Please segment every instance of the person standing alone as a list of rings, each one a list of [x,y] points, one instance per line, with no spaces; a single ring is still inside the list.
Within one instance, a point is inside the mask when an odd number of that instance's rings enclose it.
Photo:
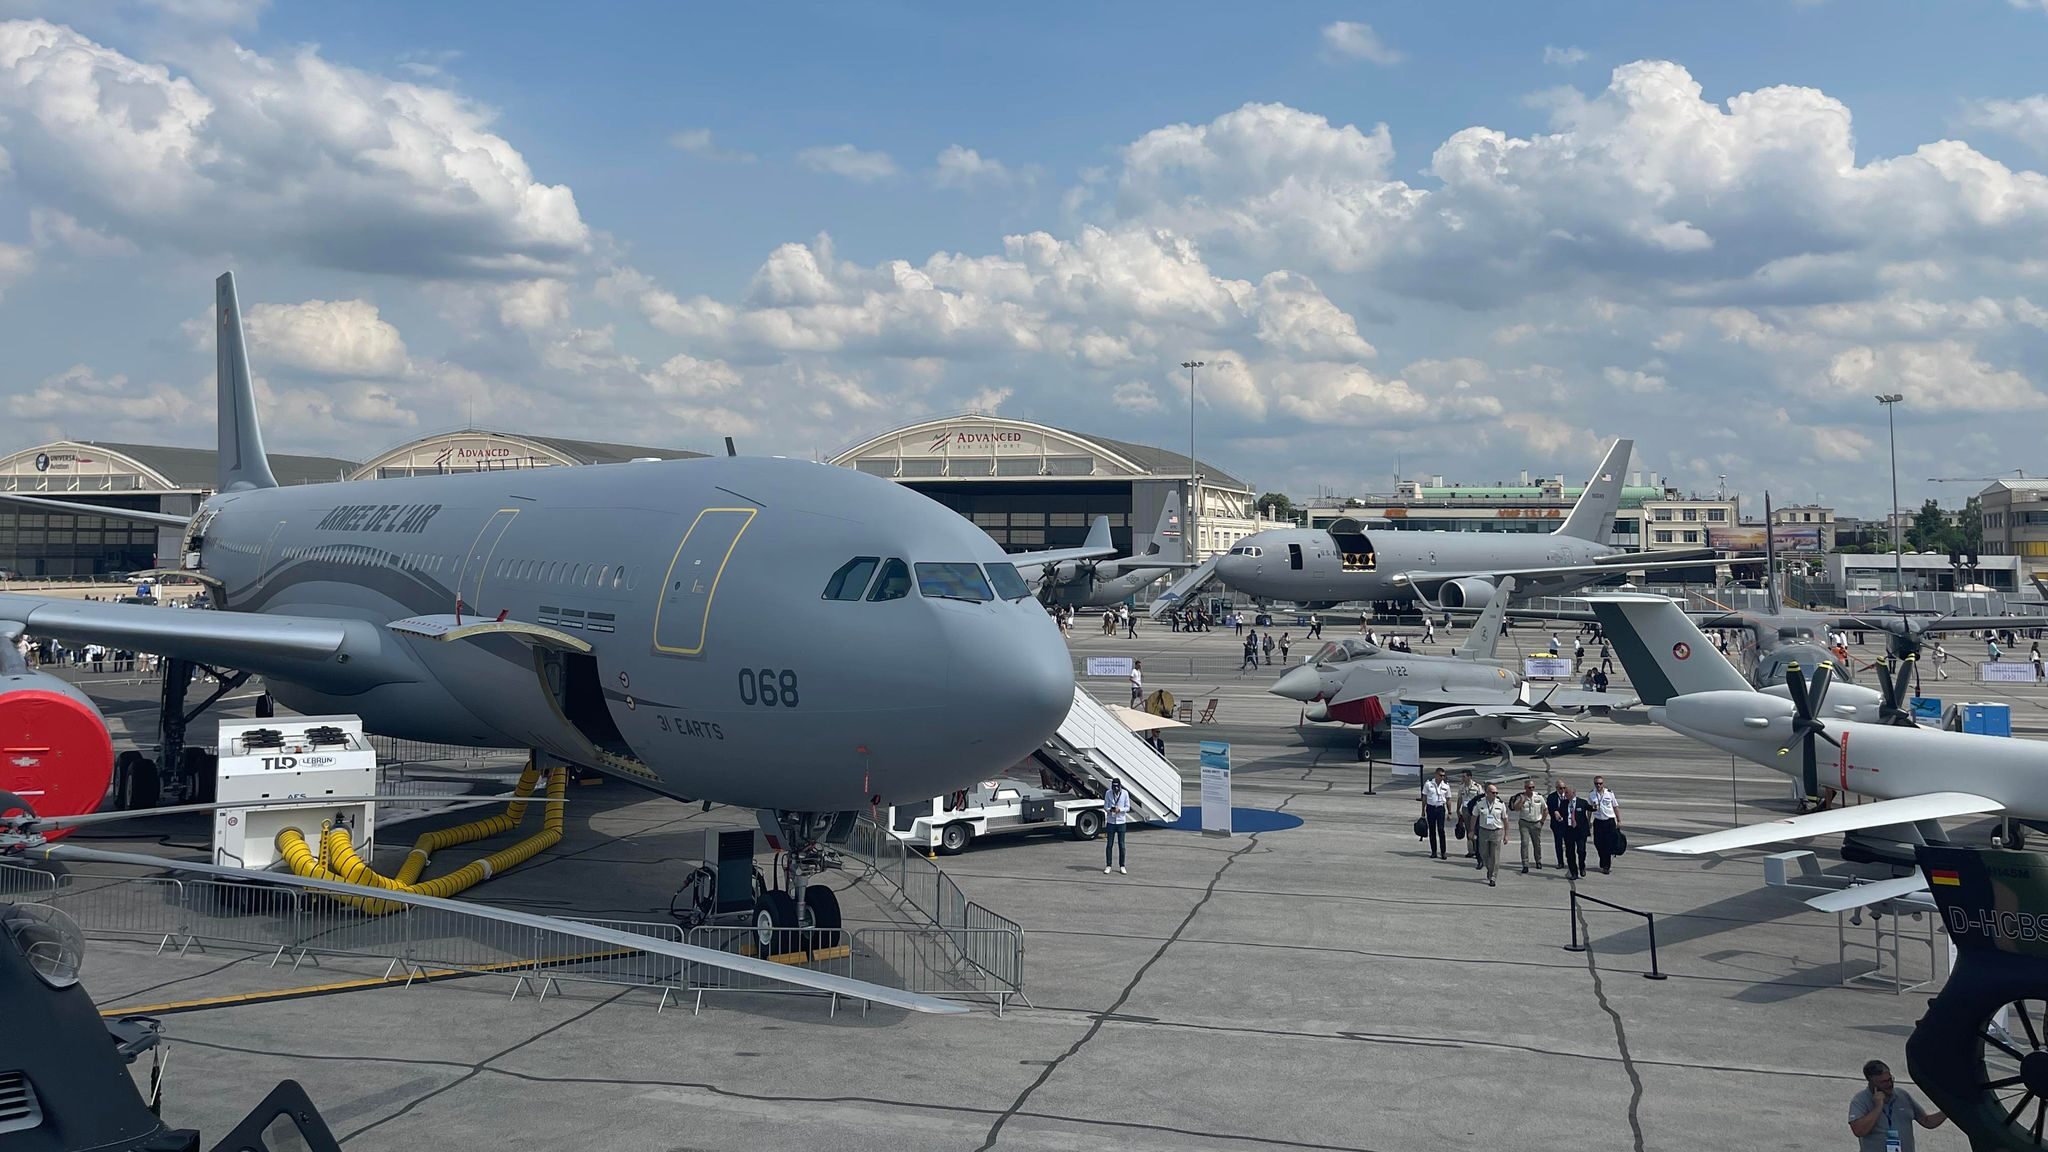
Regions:
[[[1127,824],[1131,807],[1130,797],[1120,780],[1113,778],[1103,798],[1105,817],[1105,874],[1111,873],[1112,853],[1118,874],[1127,874],[1125,854]]]
[[[1129,676],[1129,681],[1131,697],[1131,707],[1135,708],[1139,706],[1143,697],[1142,661],[1134,660]]]
[[[1914,1152],[1914,1123],[1929,1129],[1937,1128],[1947,1120],[1943,1112],[1928,1112],[1912,1095],[1897,1087],[1888,1066],[1883,1061],[1871,1060],[1862,1067],[1867,1085],[1852,1098],[1849,1108],[1849,1126],[1862,1152]]]

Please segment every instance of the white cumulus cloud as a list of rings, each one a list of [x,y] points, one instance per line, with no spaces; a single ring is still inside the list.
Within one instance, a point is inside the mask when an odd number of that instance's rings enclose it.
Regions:
[[[293,304],[260,304],[245,308],[244,325],[252,359],[267,367],[278,367],[338,377],[394,377],[405,372],[409,358],[398,330],[379,316],[376,305],[360,299],[331,301],[315,299]]]
[[[1402,53],[1388,46],[1369,24],[1350,21],[1336,21],[1324,26],[1321,31],[1322,42],[1329,53],[1345,59],[1362,59],[1378,65],[1389,66],[1397,64],[1404,58]]]
[[[861,182],[873,182],[894,176],[898,170],[894,160],[884,151],[863,151],[851,144],[838,144],[829,146],[818,146],[804,149],[797,154],[798,162],[811,170],[835,175]]]
[[[1587,57],[1587,53],[1582,49],[1575,46],[1561,48],[1554,46],[1546,45],[1543,50],[1543,62],[1548,65],[1570,68],[1582,63]]]

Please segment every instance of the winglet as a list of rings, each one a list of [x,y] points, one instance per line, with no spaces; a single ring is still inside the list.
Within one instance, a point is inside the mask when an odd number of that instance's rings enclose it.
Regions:
[[[277,487],[262,444],[233,272],[225,272],[216,281],[217,391],[217,419],[219,492]]]
[[[1611,541],[1615,515],[1619,507],[1623,477],[1632,451],[1633,441],[1625,438],[1616,441],[1592,475],[1578,500],[1554,534],[1574,537],[1605,545]]]

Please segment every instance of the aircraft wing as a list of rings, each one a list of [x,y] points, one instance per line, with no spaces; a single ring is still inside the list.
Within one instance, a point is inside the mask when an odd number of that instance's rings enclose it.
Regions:
[[[130,509],[113,508],[81,502],[46,499],[31,494],[7,492],[0,492],[0,500],[34,507],[38,506],[47,511],[74,513],[155,525],[162,527],[187,527],[192,520],[191,516],[152,512]]]
[[[323,686],[344,687],[358,681],[366,688],[387,679],[371,670],[385,661],[353,658],[377,653],[382,631],[363,621],[59,599],[18,594],[0,594],[0,628],[11,622],[32,635],[74,644],[98,643],[117,648],[147,652],[264,675],[317,679]]]
[[[1617,572],[1639,570],[1654,571],[1679,568],[1710,567],[1726,564],[1740,564],[1754,561],[1742,557],[1665,559],[1656,553],[1631,554],[1629,561],[1611,560],[1607,562],[1509,569],[1481,569],[1461,571],[1412,570],[1395,574],[1392,579],[1396,585],[1405,585],[1421,590],[1432,590],[1449,581],[1470,578],[1493,580],[1507,575],[1522,579],[1579,575],[1611,575]],[[1634,555],[1640,555],[1646,558],[1637,562]]]
[[[2004,804],[1972,793],[1942,792],[1875,802],[1748,825],[1668,842],[1642,845],[1642,851],[1661,854],[1697,856],[1853,830],[1913,823],[1917,821],[2002,811]]]
[[[1945,615],[1924,621],[1922,631],[1930,633],[1998,629],[2027,629],[2048,627],[2048,616],[1967,616]],[[1897,613],[1874,612],[1836,616],[1831,619],[1837,627],[1875,631],[1886,630],[1904,617]]]
[[[1823,912],[1837,912],[1850,911],[1891,900],[1914,896],[1928,891],[1928,880],[1917,868],[1911,875],[1900,878],[1854,885],[1839,890],[1827,892],[1805,900],[1807,906]]]
[[[1008,554],[1005,559],[1019,569],[1049,565],[1081,560],[1101,559],[1115,556],[1117,550],[1112,542],[1109,523],[1106,516],[1097,516],[1082,547]]]
[[[1601,711],[1626,706],[1637,702],[1637,698],[1626,693],[1605,693],[1580,689],[1559,688],[1547,693],[1539,694],[1532,693],[1531,706],[1560,712],[1569,710],[1584,711]]]

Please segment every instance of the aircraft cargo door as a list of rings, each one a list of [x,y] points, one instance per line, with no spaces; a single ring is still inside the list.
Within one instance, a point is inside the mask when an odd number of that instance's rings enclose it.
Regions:
[[[707,641],[709,612],[718,582],[740,538],[758,511],[751,508],[708,508],[699,513],[677,549],[667,573],[654,621],[654,646],[658,651],[678,655],[700,655]]]

